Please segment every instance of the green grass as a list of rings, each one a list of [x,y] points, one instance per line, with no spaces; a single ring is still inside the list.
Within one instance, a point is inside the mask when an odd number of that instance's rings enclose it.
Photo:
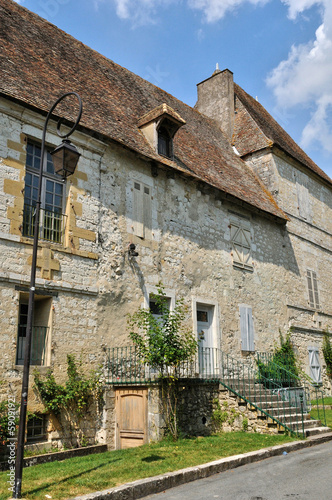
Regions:
[[[328,409],[325,409],[326,423],[326,425],[332,429],[332,410]],[[311,418],[315,419],[319,419],[321,420],[323,419],[322,414],[322,410],[320,409],[318,415],[318,410],[313,408],[310,412],[310,414]],[[324,422],[321,423],[324,425]]]
[[[325,397],[324,400],[324,404],[327,405],[332,405],[332,397]],[[314,405],[318,404],[321,405],[323,404],[323,400],[321,399],[316,400],[312,401],[313,406]]]
[[[34,499],[45,500],[45,495],[50,495],[52,499],[63,500],[83,494],[113,487],[128,482],[204,463],[221,458],[276,445],[295,440],[287,435],[266,435],[235,432],[201,438],[186,439],[175,442],[166,440],[141,447],[115,451],[64,460],[59,462],[37,465],[23,470],[22,496],[30,500]],[[1,472],[0,477],[0,500],[5,500],[11,497],[11,492],[8,491],[7,472]]]

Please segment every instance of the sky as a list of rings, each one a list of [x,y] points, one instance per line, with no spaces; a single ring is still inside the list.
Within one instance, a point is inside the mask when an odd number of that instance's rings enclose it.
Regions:
[[[251,95],[255,97],[315,162],[332,178],[332,0],[80,0],[15,0],[20,4],[41,16],[113,61],[155,84],[189,105],[194,106],[197,95],[196,84],[212,75],[218,62],[220,70],[227,68],[234,73],[234,81]]]

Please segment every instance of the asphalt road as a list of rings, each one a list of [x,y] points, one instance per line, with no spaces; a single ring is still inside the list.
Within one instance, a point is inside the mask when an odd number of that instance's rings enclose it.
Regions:
[[[162,493],[148,496],[144,499],[165,500],[208,500],[212,499],[233,500],[332,500],[332,441],[320,445],[283,455],[266,459],[260,462],[243,466],[227,471],[168,490]]]

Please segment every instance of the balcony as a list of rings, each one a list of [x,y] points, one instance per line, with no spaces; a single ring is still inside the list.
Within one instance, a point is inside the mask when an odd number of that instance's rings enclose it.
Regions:
[[[53,211],[41,208],[40,212],[39,231],[39,239],[62,244],[65,226],[66,215]],[[23,218],[23,236],[29,237],[33,238],[34,234],[35,210],[35,206],[28,205],[24,205]]]

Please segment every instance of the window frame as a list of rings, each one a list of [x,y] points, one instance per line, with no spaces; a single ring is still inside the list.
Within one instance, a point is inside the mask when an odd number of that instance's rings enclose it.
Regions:
[[[30,418],[28,418],[27,423],[27,443],[36,443],[38,442],[47,441],[47,414],[35,414]],[[31,436],[30,432],[41,427],[41,434],[36,434],[35,435],[33,431]],[[41,424],[39,426],[38,424],[37,420],[41,420]]]
[[[41,207],[39,234],[40,239],[57,243],[62,243],[65,229],[66,184],[66,181],[52,171],[53,167],[52,159],[50,155],[52,147],[46,147],[44,153],[43,170],[41,180]],[[38,189],[40,178],[41,147],[37,140],[28,139],[27,144],[25,168],[24,193],[23,237],[33,237],[34,229],[34,209],[37,203]],[[27,184],[27,177],[31,175],[31,185]],[[52,183],[52,190],[48,188],[48,183]],[[47,201],[48,196],[53,197],[51,202]],[[40,155],[35,153],[37,148]],[[30,190],[29,197],[27,194],[29,188]],[[60,201],[56,203],[58,197]],[[31,156],[32,160],[28,161]],[[32,147],[32,151],[28,150]]]

